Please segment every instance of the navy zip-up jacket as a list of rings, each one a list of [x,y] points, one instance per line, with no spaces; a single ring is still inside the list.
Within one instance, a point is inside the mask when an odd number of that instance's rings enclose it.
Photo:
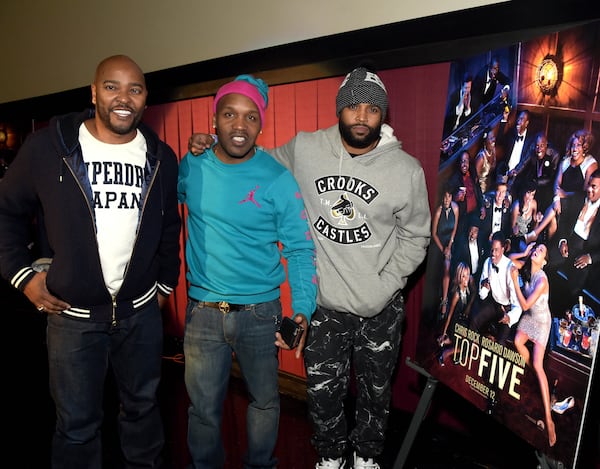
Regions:
[[[112,298],[104,282],[98,251],[92,193],[78,138],[79,127],[87,119],[93,117],[94,111],[90,110],[80,113],[73,113],[53,118],[48,127],[30,134],[0,183],[0,274],[21,292],[36,272],[30,267],[34,257],[30,249],[32,220],[36,219],[48,250],[44,255],[53,259],[46,280],[48,291],[72,306],[62,313],[76,318],[95,321],[115,321],[130,316],[155,297],[157,290],[167,296],[177,284],[180,269],[179,244],[181,223],[176,192],[178,165],[175,154],[152,130],[142,124],[138,127],[147,141],[147,173],[142,190],[142,202],[134,247],[120,291]]]

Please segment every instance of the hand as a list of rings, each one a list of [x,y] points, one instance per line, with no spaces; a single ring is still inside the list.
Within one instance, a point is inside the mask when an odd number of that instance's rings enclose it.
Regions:
[[[590,254],[582,254],[584,255],[579,256],[575,259],[574,266],[578,269],[582,269],[588,266],[592,262]]]
[[[308,330],[308,322],[306,318],[303,314],[299,313],[293,318],[294,322],[301,325],[303,328],[303,332],[295,353],[295,357],[298,359],[300,358],[305,344],[306,337]],[[289,346],[285,342],[279,332],[276,332],[276,338],[275,345],[280,348],[286,350],[290,350]]]
[[[195,156],[197,156],[205,151],[205,150],[210,148],[214,142],[213,138],[210,134],[200,133],[195,133],[189,138],[188,145],[188,150]]]
[[[445,346],[443,345],[448,345],[451,343],[450,339],[446,333],[443,334],[437,338],[437,342],[440,347]]]
[[[510,323],[510,318],[506,312],[503,317],[498,322],[502,324],[509,325]]]
[[[560,200],[558,200],[553,203],[553,209],[554,211],[558,216],[561,212],[561,204]]]
[[[536,244],[535,242],[531,242],[526,246],[525,253],[524,251],[525,256],[529,255],[529,254]]]
[[[541,212],[539,210],[536,214],[536,222],[539,223],[543,220],[544,216],[545,215]]]
[[[159,309],[163,310],[163,309],[168,302],[168,297],[161,294],[162,293],[157,293],[157,294]]]
[[[510,273],[513,280],[516,281],[518,278],[519,273],[519,269],[514,265],[512,265],[510,269]]]
[[[470,92],[466,91],[463,95],[462,98],[463,105],[465,110],[466,110],[470,109],[471,97]]]
[[[44,271],[36,273],[26,285],[23,291],[31,303],[41,312],[52,314],[58,314],[65,310],[70,308],[69,304],[52,295],[47,289],[46,284],[46,280],[47,272]]]

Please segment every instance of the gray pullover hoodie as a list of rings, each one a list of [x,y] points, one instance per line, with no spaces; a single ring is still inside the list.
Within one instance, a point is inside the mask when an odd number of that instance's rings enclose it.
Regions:
[[[300,186],[316,248],[317,275],[319,284],[317,302],[322,307],[341,312],[347,312],[363,317],[376,316],[406,284],[408,276],[414,272],[424,259],[430,238],[431,220],[426,183],[423,170],[418,160],[406,153],[388,125],[382,125],[381,139],[377,147],[363,155],[353,157],[344,149],[337,124],[329,128],[310,133],[301,132],[284,146],[269,151],[276,159],[290,169]]]

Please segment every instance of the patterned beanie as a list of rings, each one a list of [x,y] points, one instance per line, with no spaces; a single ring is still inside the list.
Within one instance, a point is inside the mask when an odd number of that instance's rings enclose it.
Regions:
[[[382,119],[385,119],[388,106],[388,98],[386,89],[383,83],[376,73],[368,71],[365,67],[360,67],[355,69],[347,75],[340,86],[336,99],[336,112],[338,117],[343,109],[350,105],[364,103],[375,105],[381,109],[383,115]]]
[[[250,75],[240,75],[234,80],[220,87],[215,96],[213,104],[213,111],[216,115],[218,101],[224,96],[228,94],[241,94],[252,100],[257,105],[261,120],[261,128],[264,123],[264,115],[268,102],[268,85],[262,79],[254,77]]]

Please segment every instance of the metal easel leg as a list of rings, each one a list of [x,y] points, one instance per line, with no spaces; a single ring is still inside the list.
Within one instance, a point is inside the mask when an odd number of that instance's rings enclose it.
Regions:
[[[430,405],[433,394],[437,385],[438,381],[424,369],[413,362],[407,356],[406,364],[428,379],[412,419],[393,467],[393,469],[402,469],[405,463],[421,424],[425,417]]]
[[[539,462],[538,469],[566,469],[564,464],[562,462],[553,460],[548,458],[545,454],[535,451],[535,455]]]

